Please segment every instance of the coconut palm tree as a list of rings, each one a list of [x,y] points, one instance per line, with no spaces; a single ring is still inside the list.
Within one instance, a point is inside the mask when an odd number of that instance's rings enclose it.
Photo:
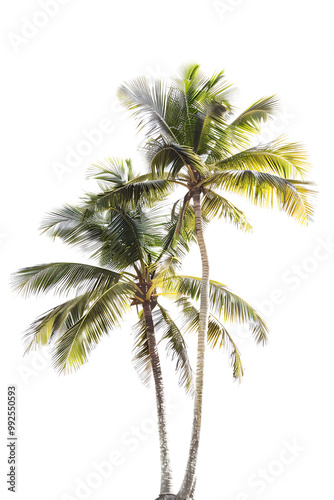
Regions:
[[[168,82],[141,77],[121,86],[119,96],[128,110],[132,111],[140,130],[144,135],[142,148],[149,161],[150,172],[128,182],[114,190],[104,189],[90,200],[101,209],[124,200],[134,203],[152,203],[152,199],[162,199],[172,192],[176,186],[185,188],[185,195],[174,204],[179,217],[174,236],[176,240],[184,223],[184,216],[192,202],[195,218],[196,236],[200,251],[202,264],[197,366],[193,422],[189,456],[184,479],[177,498],[183,500],[191,499],[194,488],[202,415],[202,401],[205,348],[209,317],[209,261],[203,231],[203,218],[223,217],[245,231],[250,231],[251,227],[244,213],[227,199],[228,193],[240,194],[255,205],[271,208],[275,206],[302,224],[306,224],[311,220],[312,214],[310,182],[304,179],[310,167],[303,146],[298,143],[288,143],[282,136],[268,144],[253,145],[254,137],[260,133],[262,124],[277,112],[278,104],[275,96],[261,98],[236,117],[231,102],[233,88],[225,79],[224,71],[207,77],[201,73],[198,65],[191,65],[184,68],[179,76]],[[216,191],[223,190],[222,194]]]
[[[67,243],[83,248],[85,252],[99,261],[100,266],[63,262],[39,265],[22,269],[13,276],[14,288],[26,295],[44,293],[52,290],[60,294],[76,293],[74,297],[46,312],[32,324],[26,335],[27,352],[38,345],[52,344],[54,367],[61,372],[71,372],[86,362],[91,351],[109,331],[118,327],[132,305],[141,306],[135,330],[134,364],[143,382],[148,383],[152,372],[154,380],[157,406],[161,462],[161,476],[160,495],[171,492],[172,478],[167,435],[166,406],[162,375],[155,330],[156,324],[163,333],[163,340],[167,341],[167,349],[177,361],[176,368],[180,375],[180,382],[189,392],[192,384],[192,373],[183,336],[167,312],[158,302],[152,282],[153,275],[157,281],[164,268],[155,264],[161,244],[161,221],[157,213],[147,214],[139,207],[134,210],[111,208],[107,214],[95,214],[83,207],[66,206],[50,214],[43,224],[44,231],[52,237],[58,237]],[[161,308],[153,320],[153,311],[155,307]]]
[[[94,211],[85,202],[78,206],[66,206],[49,214],[42,224],[43,231],[52,238],[59,238],[66,243],[82,250],[84,254],[97,261],[98,265],[62,262],[39,265],[22,269],[13,275],[13,288],[26,296],[52,291],[62,296],[71,293],[75,296],[49,310],[34,321],[25,335],[26,353],[39,346],[51,345],[54,368],[60,372],[69,373],[77,369],[87,361],[91,352],[105,335],[119,326],[132,306],[138,307],[138,320],[134,327],[135,341],[133,362],[142,380],[146,385],[153,373],[157,406],[161,464],[160,499],[165,500],[176,497],[172,493],[172,473],[169,454],[164,388],[156,335],[157,331],[160,335],[160,342],[165,342],[167,352],[176,363],[176,370],[179,374],[179,384],[192,393],[192,372],[183,335],[160,299],[173,299],[181,313],[180,319],[185,330],[193,332],[198,330],[199,312],[192,301],[199,298],[200,279],[176,274],[182,255],[189,250],[189,244],[194,240],[195,226],[193,210],[189,206],[184,214],[185,223],[179,232],[177,247],[173,243],[180,214],[175,212],[167,226],[158,208],[145,211],[139,204],[134,208],[125,203],[120,207],[110,207],[102,213]],[[265,323],[250,306],[220,283],[210,282],[210,303],[212,314],[209,321],[208,340],[212,347],[226,346],[230,354],[234,378],[241,379],[243,372],[239,351],[232,337],[217,316],[223,312],[225,320],[247,324],[258,341],[265,342],[267,332]],[[135,178],[130,160],[108,159],[108,166],[95,168],[95,176],[103,186],[118,188]]]

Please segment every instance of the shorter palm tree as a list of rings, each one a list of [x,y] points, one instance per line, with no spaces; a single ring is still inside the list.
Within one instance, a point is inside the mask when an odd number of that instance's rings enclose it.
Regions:
[[[104,336],[120,326],[131,306],[140,306],[135,327],[134,364],[143,382],[147,384],[152,372],[155,385],[160,443],[161,467],[161,478],[160,495],[169,494],[172,486],[172,472],[170,462],[167,433],[166,406],[161,368],[155,330],[159,329],[162,334],[161,340],[166,341],[167,352],[176,360],[176,369],[180,376],[180,383],[190,392],[192,385],[192,373],[183,336],[168,312],[159,304],[155,286],[155,282],[163,283],[164,275],[168,273],[168,268],[163,267],[166,261],[161,254],[161,221],[158,214],[153,211],[149,216],[139,206],[135,209],[113,208],[103,215],[92,212],[85,207],[67,206],[51,214],[42,226],[51,237],[58,237],[67,243],[81,248],[99,261],[99,266],[76,263],[62,262],[39,265],[22,269],[15,274],[13,279],[14,289],[28,295],[53,291],[60,294],[74,293],[74,297],[51,309],[37,319],[26,333],[26,353],[39,345],[51,344],[54,367],[60,372],[68,373],[78,368],[88,360],[88,356]],[[174,249],[170,257],[176,254]]]
[[[63,262],[44,264],[19,270],[13,277],[13,288],[27,296],[51,291],[65,296],[72,292],[74,297],[51,309],[35,320],[25,335],[26,353],[39,346],[51,345],[53,363],[58,372],[69,373],[78,368],[87,361],[91,352],[105,335],[118,328],[134,305],[138,310],[138,317],[134,329],[134,365],[144,383],[148,383],[152,373],[155,386],[158,418],[161,466],[160,499],[172,497],[172,472],[170,463],[167,430],[165,396],[156,333],[160,335],[160,342],[165,342],[167,353],[175,361],[180,383],[188,393],[192,393],[193,375],[188,356],[186,343],[179,327],[163,304],[164,299],[171,299],[177,305],[180,315],[180,323],[185,331],[197,332],[199,328],[199,312],[194,303],[200,296],[200,278],[176,274],[181,258],[195,238],[195,220],[193,208],[189,205],[183,215],[185,223],[180,230],[178,224],[180,216],[176,206],[173,210],[171,218],[166,225],[159,209],[151,207],[149,211],[124,199],[122,205],[98,212],[85,202],[79,206],[66,206],[50,214],[43,223],[42,229],[48,235],[80,249],[98,262],[99,266],[77,263]],[[258,342],[265,343],[267,336],[266,325],[253,309],[239,297],[231,292],[221,283],[210,281],[210,315],[207,340],[212,347],[226,346],[229,350],[235,379],[241,379],[243,370],[239,351],[233,339],[220,319],[247,324]],[[106,183],[115,190],[135,178],[130,161],[108,159],[108,166],[95,167],[94,176],[102,186]],[[87,195],[86,200],[91,200],[94,195]],[[178,232],[177,246],[174,240]]]

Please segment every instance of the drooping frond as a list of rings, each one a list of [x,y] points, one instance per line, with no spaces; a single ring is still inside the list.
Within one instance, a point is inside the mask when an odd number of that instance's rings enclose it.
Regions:
[[[133,209],[140,203],[142,207],[151,207],[156,203],[166,198],[172,191],[174,187],[172,183],[168,180],[168,175],[158,177],[156,174],[148,173],[132,179],[126,183],[115,188],[113,186],[110,190],[106,185],[102,191],[96,194],[88,194],[84,200],[85,204],[93,206],[100,211],[107,210],[112,207],[129,207]]]
[[[241,382],[244,372],[242,363],[240,353],[237,346],[232,337],[228,332],[224,325],[216,318],[211,314],[209,318],[208,331],[208,341],[209,345],[213,348],[217,346],[221,347],[225,347],[230,357],[230,363],[233,369],[233,378]]]
[[[298,143],[286,143],[281,137],[268,144],[263,144],[247,149],[215,163],[212,168],[218,170],[248,170],[268,173],[282,177],[286,179],[303,179],[310,167],[307,159],[307,155],[303,146]]]
[[[53,308],[37,318],[29,327],[26,331],[24,336],[25,350],[25,354],[35,349],[40,346],[46,345],[52,342],[60,335],[67,330],[72,321],[74,321],[82,315],[90,300],[91,294],[86,293],[69,300]]]
[[[190,244],[195,241],[195,221],[193,208],[188,203],[185,207],[186,200],[184,199],[176,201],[173,207],[170,218],[165,225],[165,234],[162,243],[162,250],[161,255],[164,261],[173,260],[176,266],[180,264],[180,260],[189,250]]]
[[[133,359],[134,367],[140,379],[144,385],[149,386],[152,372],[152,367],[147,336],[146,329],[146,325],[144,315],[142,309],[138,315],[138,321],[133,327],[134,338]]]
[[[21,269],[12,275],[12,285],[14,290],[23,294],[27,297],[32,294],[38,295],[45,292],[52,291],[57,294],[67,294],[79,290],[85,293],[97,292],[102,293],[121,278],[121,274],[99,267],[77,263],[60,262],[56,263],[44,264]]]
[[[210,280],[209,285],[209,297],[210,311],[213,313],[223,317],[224,321],[233,322],[237,322],[245,325],[249,328],[257,343],[265,344],[267,340],[268,329],[265,323],[253,308],[246,302],[237,295],[229,290],[225,285],[216,281]],[[178,275],[178,276],[169,276],[166,285],[166,290],[177,295],[189,297],[196,300],[200,299],[200,293],[201,279],[196,277]]]
[[[233,369],[233,378],[241,380],[243,373],[243,368],[239,351],[231,336],[224,325],[210,313],[208,322],[207,341],[212,349],[216,347],[220,348],[225,347],[230,357],[231,365]],[[182,297],[176,300],[176,304],[182,311],[183,328],[189,332],[198,333],[199,325],[199,311],[186,297]]]
[[[194,152],[190,146],[180,145],[165,140],[165,138],[160,138],[157,140],[152,140],[147,143],[145,147],[145,151],[153,171],[160,175],[168,171],[170,178],[175,178],[183,168],[187,168],[190,178],[192,175],[192,169],[196,169],[196,171],[203,175],[207,174],[207,168],[198,155]]]
[[[208,190],[205,194],[203,198],[201,207],[202,215],[210,220],[215,217],[223,218],[230,223],[234,225],[238,228],[246,232],[252,231],[252,227],[248,221],[244,213],[240,210],[234,205],[225,198],[220,195],[212,190]]]
[[[102,294],[99,294],[88,306],[81,315],[77,315],[77,317],[69,318],[68,329],[57,338],[53,348],[53,363],[57,371],[68,373],[77,369],[88,360],[89,355],[100,341],[102,337],[108,334],[112,330],[119,326],[124,314],[130,307],[130,298],[134,291],[132,286],[126,283],[116,283]]]
[[[203,185],[215,188],[221,188],[227,191],[245,196],[252,204],[270,208],[276,207],[295,219],[298,223],[305,224],[312,220],[313,208],[309,200],[316,193],[311,189],[312,183],[305,181],[299,181],[292,179],[285,179],[278,176],[267,173],[245,170],[228,170],[220,172],[215,172],[203,181]]]
[[[193,374],[187,352],[187,347],[184,339],[182,333],[165,308],[158,304],[158,310],[154,311],[154,317],[155,327],[157,331],[162,331],[161,341],[167,341],[166,348],[167,353],[171,358],[172,360],[176,360],[176,365],[175,367],[176,371],[179,375],[179,385],[185,388],[187,393],[192,393],[193,389]]]
[[[46,216],[42,222],[41,226],[42,232],[54,239],[59,238],[67,244],[77,247],[82,251],[91,255],[100,248],[103,237],[104,231],[107,225],[105,218],[102,215],[92,212],[91,208],[66,205],[65,206],[53,211]]]

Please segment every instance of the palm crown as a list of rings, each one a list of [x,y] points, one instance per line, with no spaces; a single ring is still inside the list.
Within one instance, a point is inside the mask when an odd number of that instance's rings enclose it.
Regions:
[[[147,204],[159,197],[163,198],[178,185],[187,189],[184,199],[179,202],[185,208],[196,190],[203,195],[201,206],[203,215],[211,218],[215,216],[223,217],[247,232],[251,227],[243,212],[215,190],[222,190],[226,193],[236,193],[245,197],[254,204],[271,208],[276,206],[304,225],[312,218],[312,207],[308,197],[313,195],[310,182],[304,180],[309,168],[306,152],[300,143],[287,143],[282,136],[270,143],[252,146],[253,137],[260,134],[262,124],[278,112],[278,102],[274,96],[260,99],[236,117],[233,113],[234,109],[231,103],[233,88],[226,80],[223,71],[209,78],[202,75],[197,64],[184,68],[180,76],[167,83],[149,80],[142,76],[120,87],[119,96],[123,103],[133,114],[144,137],[142,149],[148,158],[152,172],[130,180],[112,191],[104,190],[93,199],[100,207],[104,208],[123,199],[130,200],[134,203],[145,197]],[[181,225],[184,212],[180,210]]]

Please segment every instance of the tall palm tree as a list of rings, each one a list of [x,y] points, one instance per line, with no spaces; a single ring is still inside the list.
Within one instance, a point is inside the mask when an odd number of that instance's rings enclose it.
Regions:
[[[173,298],[181,314],[180,319],[185,329],[193,332],[199,329],[199,312],[191,301],[199,299],[200,279],[176,274],[182,255],[189,250],[189,246],[195,235],[194,213],[189,206],[184,214],[185,223],[179,232],[177,247],[173,244],[179,216],[176,211],[166,227],[158,209],[144,210],[139,204],[134,208],[125,203],[119,207],[110,207],[102,213],[92,210],[86,202],[78,206],[66,206],[49,214],[42,224],[43,231],[48,235],[80,249],[91,258],[98,261],[99,266],[77,263],[61,262],[39,265],[22,269],[13,275],[13,288],[26,296],[52,291],[59,295],[73,293],[74,297],[51,309],[35,320],[25,335],[26,353],[39,346],[51,345],[54,366],[60,372],[68,373],[77,369],[88,360],[89,354],[109,331],[116,329],[132,306],[139,308],[138,319],[135,328],[134,364],[143,382],[148,384],[151,372],[154,380],[157,406],[161,465],[160,499],[165,500],[176,497],[172,493],[172,473],[169,455],[164,388],[156,335],[160,333],[160,341],[165,341],[167,352],[176,362],[176,370],[179,374],[179,382],[188,392],[192,393],[192,372],[187,353],[186,343],[179,328],[159,299]],[[234,377],[241,379],[243,372],[239,351],[232,337],[216,315],[223,313],[225,320],[247,324],[258,342],[265,342],[267,333],[266,325],[253,309],[239,297],[228,290],[223,284],[212,281],[210,285],[210,303],[212,314],[209,321],[208,340],[212,347],[226,346],[230,353]],[[94,175],[102,187],[106,184],[116,190],[134,178],[130,160],[109,159],[107,167],[103,166],[94,169]]]
[[[284,138],[279,138],[268,144],[253,145],[254,135],[260,134],[262,124],[277,112],[277,99],[273,96],[260,99],[236,117],[231,102],[232,88],[221,71],[208,78],[200,72],[198,65],[192,65],[183,69],[180,75],[169,82],[139,78],[121,86],[119,96],[124,104],[133,114],[144,137],[143,149],[149,161],[151,171],[111,191],[105,188],[96,196],[91,199],[98,208],[105,208],[124,199],[134,204],[145,198],[150,204],[153,197],[163,199],[177,186],[182,186],[187,192],[174,206],[180,208],[174,235],[176,240],[183,225],[186,211],[192,202],[195,217],[196,235],[201,255],[202,269],[198,347],[193,425],[188,462],[183,482],[177,498],[181,500],[187,500],[193,496],[202,416],[202,402],[205,347],[209,317],[209,261],[203,231],[203,218],[223,217],[245,231],[250,231],[251,227],[244,213],[216,190],[222,189],[226,193],[237,193],[256,205],[272,208],[276,206],[301,224],[307,224],[312,218],[312,208],[309,198],[312,193],[309,182],[304,180],[309,168],[304,147],[298,143],[287,143]]]

